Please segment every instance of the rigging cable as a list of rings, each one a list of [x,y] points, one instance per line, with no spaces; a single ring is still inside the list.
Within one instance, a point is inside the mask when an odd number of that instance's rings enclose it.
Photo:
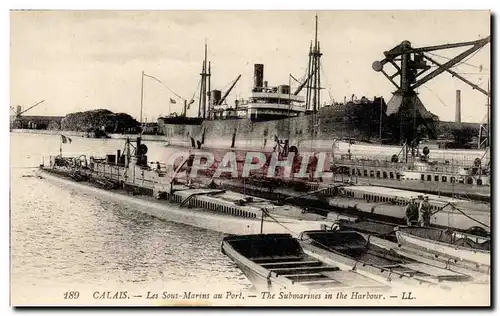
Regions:
[[[161,84],[168,90],[172,93],[177,97],[182,100],[184,99],[184,98],[180,96],[180,95],[176,93],[165,84],[164,82],[157,78],[153,76],[149,75],[145,73],[144,72],[144,76],[155,80]]]
[[[480,51],[481,51],[482,47],[481,49],[477,50],[466,59],[460,62],[456,65],[453,67],[457,67],[460,65],[466,65],[475,68],[485,70],[489,70],[489,69],[484,67],[475,65],[466,62],[469,60]],[[438,57],[445,59],[450,60],[453,59],[442,55],[440,55],[435,53],[427,52],[427,54],[437,57]]]
[[[320,70],[321,70],[322,78],[324,78],[325,86],[325,87],[329,87],[327,88],[325,88],[328,92],[330,98],[330,102],[332,106],[334,102],[334,99],[332,95],[331,90],[329,88],[330,87],[328,79],[324,70],[324,67],[321,67]]]
[[[440,212],[449,205],[453,209],[457,211],[466,217],[475,222],[488,228],[490,228],[490,226],[474,218],[467,214],[459,208],[453,203],[451,202],[449,202],[440,208],[436,211],[432,213],[431,212],[431,216],[435,215],[436,213]],[[450,216],[450,212],[448,212],[448,216]]]
[[[434,94],[445,107],[448,107],[448,105],[444,103],[444,102],[439,96],[439,95],[429,88],[428,88],[425,84],[421,86],[425,88]]]
[[[195,101],[196,94],[198,91],[200,87],[201,83],[201,77],[200,80],[199,80],[192,97],[190,98],[189,102],[193,101],[194,99]],[[188,105],[189,107],[189,104]]]

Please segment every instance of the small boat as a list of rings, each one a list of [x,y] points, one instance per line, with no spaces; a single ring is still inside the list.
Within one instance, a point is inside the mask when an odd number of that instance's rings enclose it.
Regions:
[[[328,201],[333,208],[350,210],[349,212],[384,221],[398,223],[406,222],[406,208],[413,198],[421,196],[420,192],[390,188],[381,186],[359,185],[347,185],[338,188],[338,195]],[[430,223],[431,226],[443,229],[452,228],[455,230],[460,230],[470,234],[488,236],[491,230],[491,205],[487,203],[483,203],[461,199],[445,197],[431,194],[427,194],[431,212]]]
[[[320,231],[305,231],[298,239],[306,254],[310,255],[329,264],[337,265],[344,269],[354,270],[370,278],[392,286],[401,285],[441,285],[442,281],[458,282],[469,281],[471,277],[462,273],[417,261],[400,255],[390,250],[385,249],[371,243],[370,239],[355,231],[342,231],[338,230]],[[451,284],[447,283],[440,287],[448,288]]]
[[[289,234],[260,234],[256,235],[229,236],[224,238],[222,242],[222,252],[232,260],[242,271],[258,291],[268,291],[273,292],[286,290],[293,291],[320,293],[324,291],[351,289],[373,290],[378,292],[388,290],[388,286],[349,270],[342,270],[337,266],[329,264],[305,254],[298,241]]]
[[[393,242],[398,242],[395,233],[395,228],[399,225],[392,223],[390,223],[364,218],[344,219],[346,218],[336,220],[334,226],[338,228],[338,230],[349,231],[356,231],[368,235],[375,236],[386,239]]]
[[[466,261],[490,268],[491,262],[491,255],[490,250],[491,246],[491,242],[490,238],[476,236],[464,233],[453,231],[428,227],[398,227],[396,230],[396,236],[399,244],[407,247],[426,251],[431,253],[438,257],[440,256],[449,258],[453,260]]]
[[[395,253],[404,257],[413,259],[417,261],[440,267],[446,269],[452,269],[455,271],[469,275],[473,278],[472,283],[486,283],[490,282],[490,267],[467,261],[449,257],[442,255],[437,255],[427,251],[413,248],[390,241],[386,239],[380,238],[373,235],[368,235],[371,244]]]
[[[457,256],[456,250],[449,250],[448,254],[438,251],[431,251],[430,247],[424,248],[418,247],[413,243],[408,242],[410,238],[407,238],[398,244],[397,231],[405,230],[408,231],[433,232],[426,237],[433,236],[439,240],[439,237],[448,243],[452,243],[456,246],[460,246],[471,249],[484,248],[488,249],[490,246],[490,238],[472,235],[460,232],[427,227],[416,227],[400,226],[392,223],[388,223],[364,218],[359,218],[354,220],[344,219],[336,220],[333,228],[346,231],[353,230],[358,232],[370,239],[372,243],[376,243],[380,246],[395,251],[399,254],[421,261],[425,258],[435,261],[445,262],[447,266],[463,267],[468,270],[473,270],[488,274],[490,273],[490,265],[482,265],[475,262],[466,260]],[[404,238],[401,233],[400,239]]]

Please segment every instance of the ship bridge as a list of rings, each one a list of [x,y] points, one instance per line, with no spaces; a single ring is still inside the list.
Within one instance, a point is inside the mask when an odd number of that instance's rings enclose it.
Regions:
[[[305,98],[296,94],[291,91],[290,85],[281,85],[269,87],[267,81],[263,81],[263,75],[264,65],[260,64],[254,64],[254,85],[248,99],[235,100],[234,106],[229,106],[220,102],[220,96],[214,94],[212,99],[219,102],[210,109],[212,119],[232,119],[237,118],[261,121],[281,119],[300,115],[306,113],[305,102]],[[221,93],[214,90],[213,92]]]
[[[289,85],[281,85],[273,87],[268,87],[267,81],[263,81],[264,65],[260,64],[254,64],[254,86],[247,102],[241,105],[245,108],[245,118],[256,120],[264,120],[277,119],[296,116],[305,113],[305,107],[303,104],[305,100],[304,96],[299,96],[292,93]]]

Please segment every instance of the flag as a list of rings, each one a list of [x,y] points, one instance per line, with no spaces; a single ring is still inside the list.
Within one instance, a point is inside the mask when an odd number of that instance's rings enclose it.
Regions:
[[[175,104],[176,104],[176,101],[174,99],[170,98],[170,103]]]
[[[67,143],[69,141],[70,144],[72,141],[72,139],[61,134],[62,142],[63,143]]]
[[[193,99],[188,103],[187,108],[188,109],[189,109],[191,104],[192,104],[196,101]]]

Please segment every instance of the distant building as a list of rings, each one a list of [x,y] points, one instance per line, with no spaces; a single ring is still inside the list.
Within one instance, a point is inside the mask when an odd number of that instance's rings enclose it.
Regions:
[[[143,134],[155,135],[160,134],[159,131],[160,130],[158,124],[153,122],[151,123],[144,123],[143,128]]]
[[[49,126],[54,127],[58,126],[60,128],[63,117],[61,116],[27,116],[21,115],[23,116],[11,116],[10,121],[10,125],[12,129],[36,129],[40,130],[45,129],[49,129]]]

